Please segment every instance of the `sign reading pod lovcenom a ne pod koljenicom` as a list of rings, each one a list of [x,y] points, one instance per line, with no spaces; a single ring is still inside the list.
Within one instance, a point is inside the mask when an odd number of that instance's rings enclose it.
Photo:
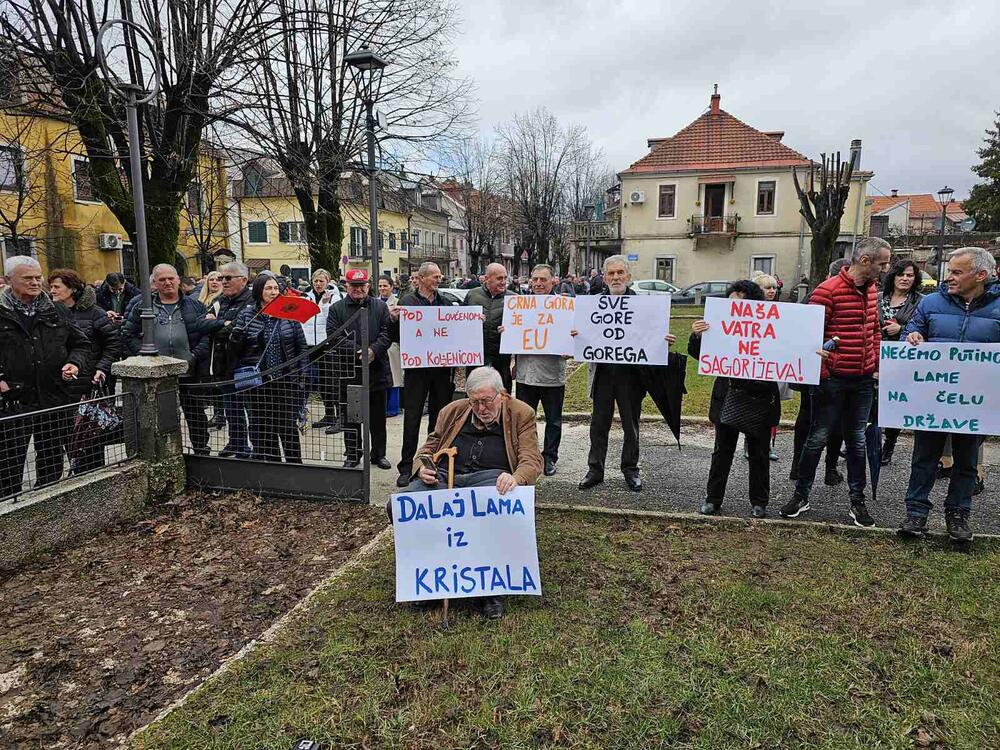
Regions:
[[[413,306],[400,308],[400,350],[401,364],[404,369],[436,367],[456,367],[479,366],[484,363],[482,318],[482,306]]]
[[[392,495],[390,503],[394,533],[396,566],[396,600],[400,602],[505,595],[542,595],[535,532],[534,486],[518,487],[501,497],[494,486],[397,493]]]
[[[883,427],[988,435],[1000,435],[1000,344],[938,343],[924,343],[914,346],[901,342],[886,342],[881,345],[879,381],[879,425]]]

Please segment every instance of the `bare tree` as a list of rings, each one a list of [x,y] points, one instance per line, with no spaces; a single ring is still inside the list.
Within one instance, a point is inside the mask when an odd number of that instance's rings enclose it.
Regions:
[[[500,161],[507,190],[515,213],[522,225],[522,236],[529,266],[542,261],[549,261],[554,241],[562,236],[563,230],[559,225],[564,215],[567,182],[575,161],[589,145],[583,128],[579,126],[563,127],[547,109],[541,108],[527,114],[518,115],[498,128]]]
[[[564,271],[571,266],[570,258],[573,223],[587,220],[587,206],[596,207],[602,203],[605,192],[617,179],[614,171],[609,168],[605,160],[603,152],[588,142],[583,142],[574,154],[570,162],[570,169],[567,177],[563,228],[557,253],[560,266]]]
[[[232,77],[246,49],[267,33],[260,0],[6,0],[0,19],[0,27],[31,71],[28,78],[40,84],[38,94],[53,97],[78,131],[88,157],[91,182],[95,197],[105,202],[129,235],[135,239],[131,176],[128,166],[129,145],[124,103],[102,71],[94,44],[102,24],[122,13],[150,35],[154,48],[145,51],[132,39],[134,54],[111,60],[117,70],[132,66],[141,80],[151,80],[154,69],[161,81],[161,91],[151,102],[140,107],[140,144],[135,144],[143,156],[143,178],[150,262],[173,262],[177,245],[182,199],[194,175],[204,129],[212,120],[211,101],[239,82]],[[123,50],[121,34],[108,36],[113,50]]]
[[[227,247],[229,238],[240,231],[240,226],[231,226],[228,205],[226,164],[223,152],[213,148],[203,148],[195,173],[182,205],[182,211],[189,229],[190,236],[197,250],[197,258],[201,274],[207,274],[214,266],[214,252]]]
[[[389,150],[424,149],[461,129],[469,112],[468,84],[451,76],[455,63],[448,43],[455,26],[455,9],[449,0],[273,0],[267,12],[279,34],[259,39],[245,85],[228,92],[223,119],[252,141],[252,147],[273,159],[289,182],[303,216],[313,265],[336,269],[344,230],[338,186],[342,174],[357,169],[364,146],[365,107],[344,56],[362,47],[370,47],[389,63],[372,93],[388,127],[379,135],[385,161]]]
[[[817,190],[817,165],[811,162],[807,190],[800,185],[797,173],[793,167],[793,181],[801,205],[800,212],[812,231],[810,275],[824,274],[832,259],[837,238],[840,232],[840,224],[848,197],[857,154],[853,151],[849,163],[842,163],[840,151],[828,158],[826,154],[821,154],[822,165],[819,169]]]
[[[447,162],[455,176],[458,197],[464,208],[470,260],[470,274],[480,273],[487,262],[499,260],[499,247],[504,228],[510,229],[512,222],[510,203],[503,191],[502,176],[494,143],[480,138],[470,138],[460,141],[448,155]]]

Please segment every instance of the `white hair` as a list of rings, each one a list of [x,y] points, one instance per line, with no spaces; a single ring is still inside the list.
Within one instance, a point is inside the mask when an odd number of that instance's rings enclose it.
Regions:
[[[475,391],[485,388],[490,388],[499,393],[504,390],[503,380],[499,372],[492,367],[486,366],[475,368],[467,377],[466,380],[466,393],[470,394]]]
[[[10,276],[18,267],[28,266],[33,268],[42,269],[39,263],[36,259],[29,256],[11,256],[6,259],[4,263],[4,276]]]
[[[753,276],[751,280],[763,289],[764,289],[766,284],[768,288],[777,288],[777,281],[775,277],[758,271]]]
[[[851,263],[855,264],[859,263],[863,257],[868,257],[874,260],[880,256],[882,250],[889,250],[891,254],[891,245],[884,239],[877,237],[867,237],[858,242],[851,256]]]
[[[611,255],[603,261],[603,272],[606,274],[609,267],[614,264],[620,264],[624,266],[627,271],[630,271],[628,260],[624,255]]]
[[[997,265],[996,260],[990,252],[982,248],[970,246],[968,247],[961,247],[951,252],[948,257],[949,261],[957,257],[969,257],[973,273],[986,270],[987,274],[987,280],[993,279],[996,274]]]
[[[161,270],[168,269],[175,275],[178,275],[177,271],[175,267],[169,264],[165,263],[160,263],[155,266],[152,270],[150,276],[150,283],[152,284],[155,280],[156,276]]]
[[[249,270],[247,266],[236,261],[232,261],[221,266],[220,271],[227,271],[231,274],[235,273],[242,277],[249,278]]]

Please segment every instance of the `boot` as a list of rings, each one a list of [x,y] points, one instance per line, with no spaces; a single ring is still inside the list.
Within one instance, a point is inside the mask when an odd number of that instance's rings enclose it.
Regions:
[[[972,541],[974,536],[969,525],[969,512],[961,510],[946,510],[945,516],[948,535],[952,542],[961,543],[967,543]]]

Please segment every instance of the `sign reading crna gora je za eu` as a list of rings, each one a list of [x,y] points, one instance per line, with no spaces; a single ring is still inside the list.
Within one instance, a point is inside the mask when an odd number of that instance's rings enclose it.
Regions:
[[[400,308],[400,350],[401,364],[404,369],[436,367],[454,367],[477,366],[484,364],[482,319],[482,306],[414,306]]]
[[[950,343],[922,343],[914,347],[904,342],[883,342],[880,351],[878,418],[880,426],[919,430],[988,435],[1000,435],[1000,344]]]
[[[502,497],[493,486],[470,488],[440,489],[393,494],[390,503],[394,535],[396,566],[396,602],[504,595],[541,595],[541,587],[535,532],[534,486],[518,487]]]
[[[821,359],[817,352],[823,346],[824,310],[823,306],[736,299],[709,298],[706,302],[704,319],[711,326],[702,336],[698,372],[703,375],[806,384],[819,384]]]
[[[577,297],[574,324],[576,331],[574,356],[577,361],[645,365],[666,365],[668,361],[668,346],[665,336],[669,332],[670,300],[668,295],[602,295]]]
[[[572,334],[574,322],[575,298],[561,295],[511,295],[504,298],[503,327],[500,348],[500,353],[526,354],[571,355],[575,352]]]

